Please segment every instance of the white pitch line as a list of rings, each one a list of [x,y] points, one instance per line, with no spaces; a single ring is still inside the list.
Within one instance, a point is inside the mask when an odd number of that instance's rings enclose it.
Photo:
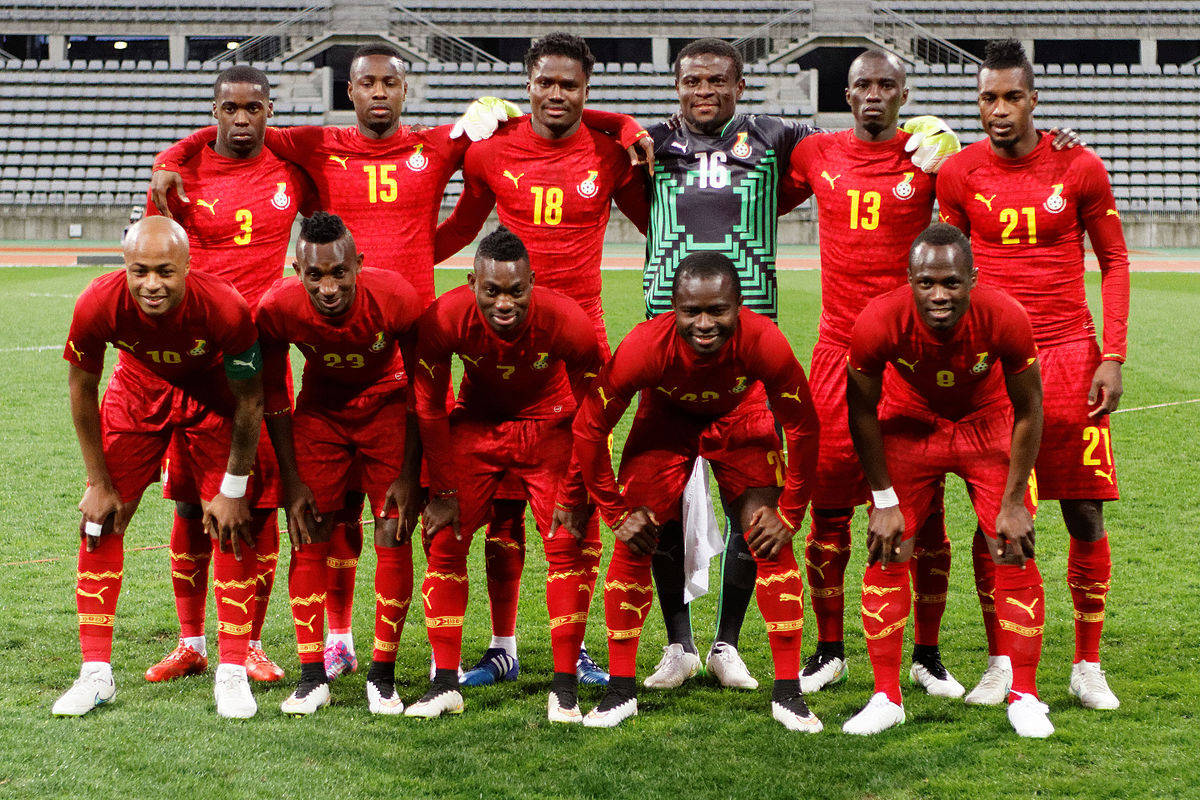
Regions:
[[[1200,398],[1194,399],[1156,404],[1138,407],[1119,409],[1111,413],[1116,414],[1177,406],[1200,403]]]
[[[40,346],[29,346],[6,348],[0,349],[0,353],[27,352],[35,352],[61,349],[63,345],[42,345]]]
[[[73,299],[78,299],[78,294],[51,293],[31,292],[27,294],[29,297],[48,298]]]

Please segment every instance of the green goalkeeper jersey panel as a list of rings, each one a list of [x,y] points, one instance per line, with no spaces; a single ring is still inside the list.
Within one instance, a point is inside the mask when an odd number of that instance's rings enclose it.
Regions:
[[[776,254],[780,180],[787,170],[795,143],[817,130],[809,125],[763,115],[735,115],[715,137],[693,133],[682,125],[675,130],[663,123],[649,128],[655,147],[655,169],[651,181],[651,207],[643,282],[648,317],[670,310],[671,286],[678,263],[689,254],[710,249],[727,255],[739,269],[744,303],[751,309],[775,318],[777,313]]]

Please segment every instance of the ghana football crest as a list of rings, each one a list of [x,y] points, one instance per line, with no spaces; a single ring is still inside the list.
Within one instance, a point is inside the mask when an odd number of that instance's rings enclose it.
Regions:
[[[409,169],[415,172],[419,172],[423,170],[427,167],[429,162],[428,158],[424,156],[422,152],[424,144],[417,144],[413,153],[407,160],[406,163]]]
[[[989,368],[988,359],[989,352],[977,353],[977,361],[970,370],[976,374],[981,374],[986,372]]]
[[[748,132],[738,132],[735,143],[731,149],[731,154],[738,158],[748,158],[751,154],[751,147],[748,141]]]
[[[291,203],[291,199],[286,192],[287,186],[286,182],[277,182],[277,189],[271,200],[271,205],[278,210],[282,211],[287,209]]]
[[[589,199],[595,196],[598,191],[596,180],[599,174],[597,170],[588,170],[586,178],[577,185],[577,191],[581,197]]]
[[[902,179],[897,185],[893,187],[892,192],[897,199],[906,200],[913,196],[916,191],[911,184],[916,172],[905,172]]]
[[[375,338],[373,343],[370,347],[371,350],[377,352],[384,349],[386,342],[384,332],[380,331],[375,334]]]
[[[1044,201],[1043,206],[1048,212],[1056,214],[1060,213],[1066,207],[1066,202],[1062,195],[1064,185],[1060,183],[1052,186],[1052,194]]]

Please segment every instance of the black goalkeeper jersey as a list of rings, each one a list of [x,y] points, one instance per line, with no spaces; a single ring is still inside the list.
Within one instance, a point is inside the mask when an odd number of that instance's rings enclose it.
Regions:
[[[745,305],[774,319],[777,313],[777,291],[775,267],[780,178],[788,168],[793,148],[800,140],[819,129],[773,116],[737,114],[714,137],[694,133],[681,124],[676,130],[663,123],[648,128],[655,147],[655,169],[651,181],[651,207],[643,283],[648,317],[670,310],[671,285],[679,260],[694,252],[713,249],[727,255],[738,268]]]

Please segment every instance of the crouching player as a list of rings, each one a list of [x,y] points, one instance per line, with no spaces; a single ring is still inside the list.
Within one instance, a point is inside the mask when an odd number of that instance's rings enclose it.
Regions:
[[[579,722],[576,669],[601,553],[598,520],[555,513],[554,503],[571,458],[571,423],[578,403],[603,361],[592,322],[578,304],[555,291],[535,286],[527,251],[518,237],[502,227],[481,240],[467,285],[439,296],[421,320],[414,384],[430,485],[430,499],[422,523],[428,562],[422,590],[429,639],[433,650],[436,671],[429,691],[406,711],[406,715],[427,718],[464,710],[458,674],[468,588],[466,559],[474,531],[486,523],[498,485],[507,477],[523,486],[543,537],[548,566],[547,598],[554,669],[547,715],[552,722]],[[445,401],[450,383],[450,358],[455,354],[463,361],[464,372],[455,409],[448,415]]]
[[[301,224],[294,265],[298,277],[283,278],[264,296],[257,318],[263,350],[267,406],[267,426],[279,460],[287,501],[288,530],[293,548],[289,577],[289,594],[302,671],[296,690],[280,705],[283,713],[308,715],[329,703],[330,693],[323,658],[323,615],[330,577],[327,562],[336,512],[343,507],[353,475],[358,475],[372,505],[377,563],[375,578],[376,611],[374,652],[365,687],[369,709],[374,714],[400,714],[405,709],[394,688],[396,651],[411,597],[413,574],[410,537],[418,509],[419,448],[415,420],[408,412],[408,370],[421,306],[417,292],[396,272],[365,268],[352,236],[339,217],[319,211]],[[290,412],[286,380],[288,344],[295,344],[307,360],[294,414]]]
[[[637,713],[635,665],[638,642],[652,600],[651,559],[662,533],[679,535],[679,525],[662,526],[679,513],[681,496],[697,455],[710,461],[728,509],[738,514],[757,567],[756,596],[767,627],[775,674],[772,716],[793,731],[820,732],[822,723],[808,709],[799,688],[803,583],[790,543],[808,502],[818,445],[818,424],[805,375],[785,337],[770,319],[743,307],[737,269],[726,255],[705,251],[681,259],[672,286],[672,310],[636,326],[603,369],[575,419],[575,445],[588,492],[617,536],[604,590],[611,677],[605,697],[583,722],[590,727],[610,727]],[[606,440],[637,392],[642,396],[622,456],[619,483],[614,478]],[[572,484],[559,504],[573,508],[585,501],[583,492]],[[775,428],[776,417],[784,429],[790,458],[785,460]]]
[[[997,569],[995,595],[1002,651],[1014,667],[1007,717],[1020,736],[1044,738],[1054,732],[1046,706],[1037,699],[1036,678],[1044,621],[1043,584],[1034,557],[1032,471],[1042,431],[1041,382],[1031,323],[1019,304],[1002,291],[975,287],[976,279],[969,242],[956,227],[937,222],[917,237],[910,251],[908,287],[900,287],[871,301],[855,323],[849,355],[847,396],[850,432],[874,496],[868,531],[868,561],[862,590],[862,619],[877,692],[865,707],[842,726],[845,733],[873,734],[906,721],[898,682],[902,642],[911,600],[909,563],[918,529],[928,517],[947,473],[963,477]],[[880,410],[884,368],[890,364],[893,372]]]
[[[132,225],[122,244],[126,268],[93,280],[77,302],[64,355],[69,362],[70,406],[89,482],[79,507],[83,514],[76,592],[83,663],[78,681],[52,706],[55,715],[79,716],[114,698],[115,688],[110,664],[114,616],[123,573],[123,534],[145,488],[158,479],[160,465],[173,435],[180,436],[191,455],[194,481],[201,491],[204,526],[213,540],[220,662],[214,688],[217,711],[222,717],[247,718],[257,713],[245,667],[254,613],[257,557],[246,494],[262,421],[261,359],[255,328],[246,303],[228,281],[205,273],[189,273],[188,238],[183,228],[167,218],[151,217]],[[119,349],[119,360],[100,404],[98,390],[107,342]]]

